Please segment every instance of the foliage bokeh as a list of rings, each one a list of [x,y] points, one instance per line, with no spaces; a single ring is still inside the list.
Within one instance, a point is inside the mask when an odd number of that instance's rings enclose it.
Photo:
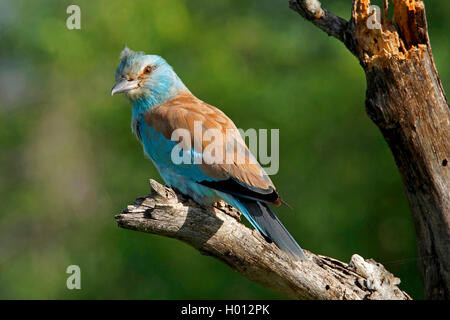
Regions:
[[[418,270],[414,227],[399,175],[390,152],[381,135],[364,111],[365,77],[355,58],[336,40],[328,37],[288,8],[287,0],[213,1],[190,0],[88,1],[24,1],[0,0],[0,204],[0,298],[17,299],[120,299],[227,299],[283,298],[243,278],[227,266],[175,240],[119,229],[113,217],[136,197],[149,193],[148,178],[161,180],[130,131],[130,106],[124,97],[109,97],[119,53],[124,46],[163,56],[174,68],[193,93],[206,102],[219,107],[231,117],[240,128],[280,128],[280,171],[272,178],[283,196],[295,209],[277,208],[276,212],[300,244],[306,249],[347,261],[354,252],[379,261],[402,280],[401,287],[415,298],[424,298]],[[426,1],[431,39],[438,69],[445,88],[450,84],[449,43],[447,18],[450,14],[450,3],[443,1]],[[82,273],[82,290],[67,290],[65,269],[72,264],[80,265]],[[81,30],[67,30],[66,25],[66,7],[74,2],[81,7]],[[324,1],[331,11],[348,18],[352,1]]]

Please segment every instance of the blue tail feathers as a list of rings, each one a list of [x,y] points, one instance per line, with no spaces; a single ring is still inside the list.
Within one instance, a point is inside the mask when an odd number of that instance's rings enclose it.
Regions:
[[[254,200],[228,195],[224,200],[232,205],[242,212],[244,215],[268,242],[273,242],[281,249],[299,257],[301,259],[306,259],[302,249],[301,248],[279,220],[269,208],[266,203]]]

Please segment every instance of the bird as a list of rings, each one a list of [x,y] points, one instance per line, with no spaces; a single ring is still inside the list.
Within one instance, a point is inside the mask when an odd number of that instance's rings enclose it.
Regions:
[[[131,125],[132,131],[143,147],[144,153],[153,163],[167,186],[175,189],[202,205],[209,206],[221,199],[241,212],[266,241],[274,244],[280,249],[301,260],[306,259],[303,250],[271,210],[269,204],[279,206],[283,203],[272,181],[250,152],[232,120],[217,108],[197,98],[186,86],[170,65],[160,56],[132,50],[125,46],[120,55],[120,62],[115,72],[115,83],[111,91],[111,96],[123,92],[132,105]],[[206,131],[210,130],[216,133],[214,152],[207,156],[206,149],[213,143],[195,134],[196,126]],[[173,139],[173,134],[180,131],[190,134],[185,138]],[[212,161],[222,152],[227,161]],[[174,161],[174,155],[182,157],[185,161]]]

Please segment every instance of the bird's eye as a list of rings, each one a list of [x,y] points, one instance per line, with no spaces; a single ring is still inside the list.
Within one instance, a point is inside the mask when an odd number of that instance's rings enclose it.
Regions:
[[[153,67],[150,65],[149,65],[144,68],[144,72],[142,73],[146,74],[150,74],[153,70]]]

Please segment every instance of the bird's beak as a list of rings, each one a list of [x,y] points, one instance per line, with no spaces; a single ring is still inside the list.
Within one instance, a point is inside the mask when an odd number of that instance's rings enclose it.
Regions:
[[[115,84],[111,90],[111,96],[118,93],[122,93],[135,89],[139,87],[139,82],[138,80],[134,80],[128,81],[128,80],[124,78],[120,78]]]

